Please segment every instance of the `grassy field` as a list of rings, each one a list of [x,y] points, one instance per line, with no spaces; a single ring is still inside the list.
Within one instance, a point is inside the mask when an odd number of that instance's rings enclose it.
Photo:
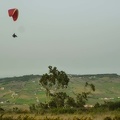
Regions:
[[[112,119],[111,120],[115,119],[113,120],[119,120],[120,118],[120,114],[115,112],[105,112],[107,113],[92,114],[94,113],[85,114],[87,113],[81,114],[60,114],[62,115],[58,114],[60,115],[47,114],[43,115],[33,114],[13,114],[15,113],[10,114],[8,113],[3,115],[2,118],[9,118],[4,120],[8,120],[18,120],[16,119],[21,120],[110,120],[111,119],[107,119],[105,118],[110,118]],[[11,118],[13,119],[10,119]]]
[[[24,106],[22,107],[27,106],[26,108],[28,108],[29,105],[33,103],[37,103],[38,99],[41,103],[42,102],[46,101],[45,91],[42,86],[39,85],[39,81],[40,77],[38,76],[31,77],[27,76],[28,77],[22,77],[22,79],[19,77],[15,77],[8,79],[0,79],[0,106],[4,107],[8,106],[10,106],[6,108],[10,108],[13,106]],[[67,92],[70,96],[75,96],[74,92],[75,93],[82,93],[80,92],[84,91],[84,86],[86,82],[88,82],[94,84],[96,88],[96,91],[91,94],[91,96],[89,96],[89,100],[87,104],[93,104],[93,105],[97,102],[102,103],[106,100],[116,101],[120,99],[120,77],[111,77],[107,76],[99,77],[94,76],[90,77],[84,77],[74,76],[70,76],[70,81],[67,89],[63,90],[63,91]]]

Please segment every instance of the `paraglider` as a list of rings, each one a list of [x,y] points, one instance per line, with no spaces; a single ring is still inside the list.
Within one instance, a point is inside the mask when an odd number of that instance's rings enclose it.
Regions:
[[[12,17],[14,22],[15,21],[18,19],[18,13],[19,15],[18,9],[14,8],[13,9],[9,9],[8,11],[9,17]]]
[[[10,9],[9,8],[8,13],[9,17],[12,17],[13,21],[17,21],[19,13],[18,9],[14,8]],[[13,36],[14,38],[18,36],[14,33],[12,36]]]
[[[12,36],[13,36],[14,38],[18,36],[14,33]]]

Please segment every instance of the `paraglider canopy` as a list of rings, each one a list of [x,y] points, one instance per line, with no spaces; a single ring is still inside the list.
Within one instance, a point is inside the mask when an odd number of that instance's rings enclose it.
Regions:
[[[18,18],[18,12],[19,14],[18,9],[14,8],[13,9],[9,9],[8,12],[9,16],[13,18],[13,19],[15,22]]]

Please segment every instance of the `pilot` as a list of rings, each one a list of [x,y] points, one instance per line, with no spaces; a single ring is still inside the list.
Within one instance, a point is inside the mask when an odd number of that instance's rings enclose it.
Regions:
[[[15,38],[16,37],[18,36],[14,33],[14,34],[11,36]]]

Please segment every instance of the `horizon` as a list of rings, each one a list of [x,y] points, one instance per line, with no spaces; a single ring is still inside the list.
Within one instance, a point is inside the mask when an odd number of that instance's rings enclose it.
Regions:
[[[84,76],[84,75],[87,76],[92,75],[90,76],[97,75],[112,75],[112,74],[120,76],[120,74],[114,73],[96,73],[92,74],[94,73],[90,74],[72,74],[66,73],[67,75],[71,75]],[[36,75],[42,76],[42,74],[25,74],[27,75],[23,74],[25,75],[12,76],[10,76],[0,77],[0,79],[8,78],[19,77],[29,76],[33,75],[34,76],[38,76]]]

